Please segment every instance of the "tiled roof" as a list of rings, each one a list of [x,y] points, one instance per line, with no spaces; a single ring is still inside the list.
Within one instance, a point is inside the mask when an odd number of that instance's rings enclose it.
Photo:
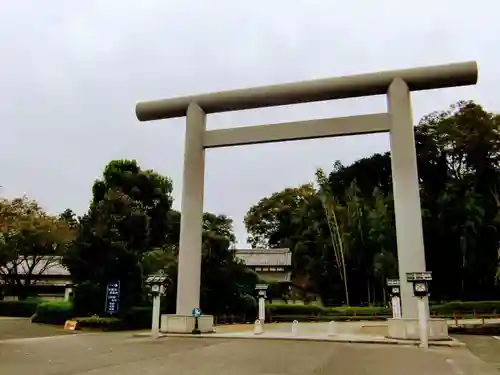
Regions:
[[[291,266],[291,261],[292,257],[291,251],[287,248],[282,248],[280,249],[239,249],[235,251],[235,256],[242,261],[248,266]]]
[[[235,256],[244,262],[248,267],[261,266],[279,266],[284,267],[291,266],[291,251],[285,247],[280,249],[239,249],[235,251]],[[42,273],[42,275],[53,276],[70,276],[69,271],[57,260],[51,257],[49,258],[40,260],[35,266],[33,271],[33,275],[39,275],[41,270],[45,267],[47,268]],[[24,261],[17,265],[17,270],[18,274],[25,274],[31,263],[30,259],[28,262]],[[6,274],[0,267],[0,274]],[[46,263],[50,263],[48,267]]]
[[[38,275],[57,276],[69,276],[70,274],[68,270],[62,265],[59,259],[53,257],[49,257],[49,258],[37,260],[37,262],[32,272],[34,276]],[[21,262],[17,265],[17,273],[20,275],[27,273],[29,268],[33,266],[33,260],[29,259]],[[8,273],[0,267],[0,275]]]

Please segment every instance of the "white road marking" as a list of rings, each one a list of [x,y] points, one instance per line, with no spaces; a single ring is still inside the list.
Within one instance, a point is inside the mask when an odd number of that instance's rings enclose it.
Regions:
[[[494,338],[498,340],[500,340],[500,336],[491,336]]]

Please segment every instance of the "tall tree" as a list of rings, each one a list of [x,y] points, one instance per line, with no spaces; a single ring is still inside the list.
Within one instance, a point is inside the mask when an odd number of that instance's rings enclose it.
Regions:
[[[335,255],[335,259],[340,277],[344,285],[345,296],[347,305],[350,305],[349,297],[348,280],[346,262],[348,248],[348,244],[346,242],[346,234],[338,218],[339,208],[336,198],[332,193],[324,171],[320,167],[316,171],[316,181],[319,188],[317,193],[323,207],[330,234],[331,244]],[[348,210],[345,218],[347,219],[350,212]],[[345,224],[347,220],[344,221]]]
[[[74,304],[77,311],[83,314],[102,313],[106,286],[110,282],[121,281],[121,310],[125,312],[142,298],[143,267],[144,254],[155,249],[164,246],[167,242],[169,212],[173,200],[171,195],[172,187],[171,180],[154,172],[141,170],[135,161],[125,160],[114,160],[105,167],[102,180],[97,180],[93,187],[93,197],[88,213],[82,217],[75,241],[64,260],[76,285]]]

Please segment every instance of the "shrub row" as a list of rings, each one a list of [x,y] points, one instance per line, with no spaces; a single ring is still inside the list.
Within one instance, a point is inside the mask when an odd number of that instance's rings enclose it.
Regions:
[[[38,304],[35,314],[32,319],[32,322],[59,325],[63,325],[66,320],[71,320],[74,316],[72,303],[68,301],[48,301]]]
[[[324,307],[316,305],[271,304],[267,306],[274,321],[274,316],[289,316],[293,315],[308,316],[324,316],[328,317],[355,316],[363,317],[372,316],[391,316],[392,312],[390,308],[380,307]],[[451,302],[430,306],[430,311],[432,315],[447,317],[452,317],[454,313],[460,316],[474,316],[474,314],[481,315],[491,315],[497,312],[500,314],[500,301],[470,301],[466,302]]]
[[[125,329],[146,329],[150,327],[152,311],[151,307],[137,307],[128,312],[117,317],[95,317],[75,318],[71,302],[59,301],[51,301],[41,302],[37,300],[26,300],[24,301],[0,301],[0,316],[31,317],[33,322],[50,324],[63,325],[66,320],[77,319],[81,328],[96,328],[108,330]],[[390,309],[382,307],[325,307],[313,305],[278,304],[274,303],[266,306],[266,316],[273,321],[290,321],[297,320],[301,321],[360,320],[382,319],[392,315]],[[500,301],[475,301],[471,302],[452,302],[436,305],[431,305],[431,314],[443,317],[452,317],[454,313],[459,317],[464,318],[485,315],[493,315],[497,310],[500,315]],[[252,321],[251,317],[231,317],[227,316],[220,320],[225,322]]]
[[[84,317],[82,318],[74,318],[77,322],[77,329],[97,329],[107,331],[121,330],[126,329],[125,324],[123,320],[115,317]]]
[[[282,304],[271,304],[268,305],[271,316],[299,315],[322,316],[334,317],[335,316],[371,316],[378,315],[382,316],[387,315],[387,316],[393,314],[389,308],[381,307],[324,307],[317,305],[304,305]]]
[[[431,306],[431,312],[440,315],[447,316],[451,316],[455,313],[460,315],[469,314],[491,314],[496,311],[500,314],[500,301],[468,301],[466,302],[449,302],[439,305]]]
[[[63,325],[66,320],[77,320],[79,328],[97,328],[105,330],[127,330],[147,328],[151,326],[152,312],[152,307],[137,307],[126,313],[116,317],[99,317],[95,316],[91,317],[75,317],[71,302],[61,301],[48,301],[38,305],[36,312],[32,319],[32,322],[39,323]]]
[[[349,316],[333,315],[335,316],[321,315],[317,316],[311,315],[274,315],[270,318],[272,322],[292,322],[296,320],[300,322],[322,322],[337,321],[341,322],[348,321],[385,321],[387,317],[385,316]]]
[[[40,302],[37,300],[25,300],[23,301],[0,301],[0,316],[21,317],[30,317],[35,313],[38,306]]]

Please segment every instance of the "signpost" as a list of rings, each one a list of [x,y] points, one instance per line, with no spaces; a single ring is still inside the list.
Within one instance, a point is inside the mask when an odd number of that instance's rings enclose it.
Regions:
[[[111,315],[115,314],[119,311],[120,291],[120,281],[115,281],[107,283],[106,295],[105,312]]]
[[[201,309],[197,308],[193,308],[192,313],[192,315],[195,319],[195,325],[192,331],[192,334],[201,334],[201,332],[199,329],[198,319],[201,315]]]

